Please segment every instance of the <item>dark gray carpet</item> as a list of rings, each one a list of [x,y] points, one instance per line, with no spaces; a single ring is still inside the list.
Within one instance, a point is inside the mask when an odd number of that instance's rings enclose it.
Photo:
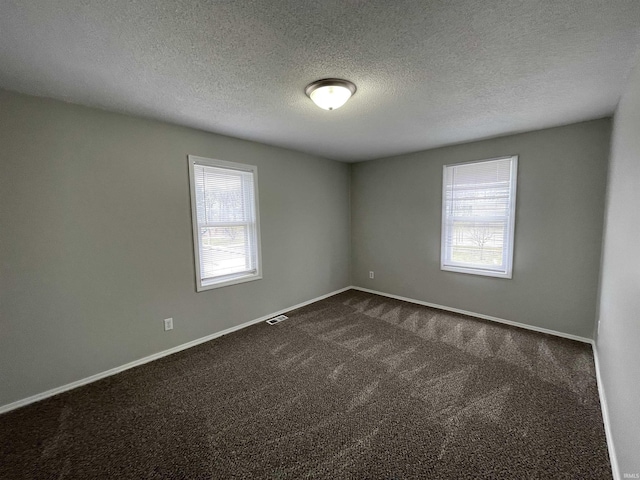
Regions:
[[[611,477],[590,346],[570,341],[355,291],[349,291],[289,313],[290,319],[273,326],[263,323],[95,383],[0,416],[0,479],[42,479],[137,478],[394,479],[413,478],[598,479]]]

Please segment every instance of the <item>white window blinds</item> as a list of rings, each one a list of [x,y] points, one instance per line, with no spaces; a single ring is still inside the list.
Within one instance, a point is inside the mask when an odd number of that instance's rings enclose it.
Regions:
[[[445,270],[484,275],[511,278],[512,274],[517,166],[517,156],[489,160],[444,166],[441,268]]]
[[[260,278],[260,260],[259,229],[257,199],[257,168],[253,166],[189,156],[192,197],[192,214],[198,290],[218,287]]]

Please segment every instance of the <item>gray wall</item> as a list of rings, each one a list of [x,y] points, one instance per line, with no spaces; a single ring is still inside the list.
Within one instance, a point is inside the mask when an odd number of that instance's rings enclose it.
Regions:
[[[605,224],[599,319],[600,324],[596,347],[599,355],[602,383],[607,401],[614,444],[620,467],[620,479],[626,473],[640,474],[640,266],[638,247],[640,243],[640,65],[632,77],[627,90],[618,107],[614,121]]]
[[[349,165],[281,149],[156,122],[48,100],[0,91],[0,406],[103,371],[311,299],[349,285],[349,176]],[[264,279],[196,294],[195,287],[187,154],[258,165]],[[173,316],[175,329],[165,334],[162,319]]]
[[[607,168],[611,123],[608,118],[573,125],[432,150],[352,165],[352,278],[354,285],[592,339],[594,330]],[[503,279],[440,271],[442,168],[444,164],[484,159],[513,154],[519,154],[513,279]],[[375,280],[368,279],[369,270],[375,271]]]

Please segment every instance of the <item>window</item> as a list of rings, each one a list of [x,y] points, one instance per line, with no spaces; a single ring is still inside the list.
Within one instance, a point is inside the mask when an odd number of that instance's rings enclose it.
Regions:
[[[513,250],[517,167],[517,155],[495,159],[450,165],[445,165],[443,175],[443,202],[441,256],[441,270],[508,278],[512,277]]]
[[[257,178],[257,167],[242,164],[189,156],[189,167],[197,292],[261,278],[260,243]]]

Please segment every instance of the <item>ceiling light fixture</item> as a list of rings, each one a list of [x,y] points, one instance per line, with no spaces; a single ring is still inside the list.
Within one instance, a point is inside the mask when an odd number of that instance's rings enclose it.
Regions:
[[[305,88],[306,95],[318,106],[326,110],[333,110],[338,108],[345,104],[356,91],[356,85],[347,80],[330,78],[314,81]]]

